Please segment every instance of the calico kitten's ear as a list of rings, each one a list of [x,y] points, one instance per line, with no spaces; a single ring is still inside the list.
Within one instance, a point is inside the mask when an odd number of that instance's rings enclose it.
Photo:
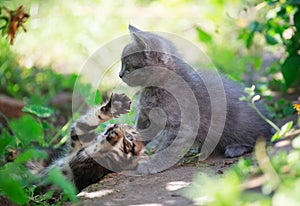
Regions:
[[[142,31],[137,28],[129,24],[128,27],[128,31],[129,29],[130,33],[140,32]]]

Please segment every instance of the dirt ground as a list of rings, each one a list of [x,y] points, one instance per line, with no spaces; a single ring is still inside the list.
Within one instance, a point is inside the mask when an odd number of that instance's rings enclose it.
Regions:
[[[238,160],[236,159],[225,159],[222,157],[215,157],[204,162],[179,165],[175,166],[163,172],[151,175],[141,176],[131,176],[124,174],[118,174],[116,173],[107,175],[105,178],[98,183],[90,186],[77,195],[80,198],[79,205],[94,206],[99,205],[103,206],[126,205],[130,205],[135,206],[139,205],[154,206],[178,206],[193,205],[192,201],[184,197],[183,192],[185,188],[189,186],[195,174],[199,171],[215,175],[221,174],[234,163]]]

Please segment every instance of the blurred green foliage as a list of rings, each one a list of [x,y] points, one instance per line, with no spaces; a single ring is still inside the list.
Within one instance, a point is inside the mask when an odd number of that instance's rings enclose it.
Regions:
[[[35,67],[29,68],[20,68],[16,59],[16,55],[12,53],[9,47],[7,40],[2,37],[0,37],[0,80],[0,93],[22,100],[26,103],[34,104],[49,105],[50,100],[60,91],[60,92],[64,91],[71,92],[73,88],[78,76],[74,74],[65,75],[59,74],[55,72],[50,68],[46,69],[40,69]]]
[[[42,186],[40,178],[32,174],[24,165],[30,160],[40,161],[47,160],[48,156],[46,152],[36,148],[39,144],[41,148],[46,146],[48,144],[45,140],[46,129],[44,128],[40,118],[37,117],[45,115],[43,112],[39,112],[37,116],[25,115],[19,119],[11,120],[9,124],[10,130],[3,128],[1,129],[0,140],[0,164],[0,195],[4,195],[9,198],[13,202],[22,205],[28,204],[32,205],[39,204],[45,204],[52,199],[52,195],[44,196],[45,194],[38,192],[41,185]],[[51,183],[56,185],[64,191],[63,195],[76,202],[76,192],[74,186],[70,185],[70,183],[66,183],[67,180],[62,180],[62,173],[57,172],[47,176],[42,180],[46,183]],[[6,162],[7,156],[13,153],[18,153],[13,162]],[[73,190],[67,189],[73,186]]]
[[[268,113],[270,118],[273,119],[279,120],[287,116],[294,114],[294,110],[291,102],[282,98],[276,101],[270,96],[266,97],[267,104],[266,107],[269,113]]]
[[[7,122],[1,122],[0,127],[0,195],[4,195],[15,203],[22,205],[26,204],[37,205],[47,205],[49,201],[53,201],[53,192],[39,193],[39,184],[40,180],[28,171],[24,164],[30,160],[38,160],[47,159],[47,154],[35,147],[55,149],[67,142],[68,132],[71,122],[72,106],[68,105],[67,111],[56,108],[55,113],[52,108],[49,108],[51,100],[60,92],[65,92],[72,94],[74,86],[78,78],[76,74],[59,74],[55,72],[50,68],[42,69],[34,67],[30,68],[21,68],[17,61],[17,56],[11,51],[7,39],[0,37],[0,93],[23,101],[27,105],[23,108],[23,112],[28,113],[17,119],[8,119],[1,113],[1,120]],[[65,180],[62,174],[57,171],[53,171],[49,177],[44,181],[58,186],[63,192],[63,197],[60,201],[69,200],[76,201],[76,192],[73,185]],[[79,92],[87,104],[91,104],[94,94],[89,84],[82,84],[78,80],[77,84],[82,85],[83,90]],[[66,124],[62,126],[57,123],[57,116],[63,115],[70,119]],[[93,105],[98,104],[101,100],[101,95],[98,91],[96,100]],[[7,162],[9,156],[13,156],[10,161],[15,160],[12,162]]]
[[[267,206],[272,205],[277,206],[286,205],[298,205],[300,200],[298,195],[300,178],[300,153],[299,149],[300,135],[292,141],[293,148],[288,152],[284,150],[278,151],[274,156],[274,151],[270,148],[270,154],[268,154],[256,147],[256,150],[262,155],[247,159],[241,158],[239,161],[233,168],[227,171],[221,177],[209,176],[203,173],[199,173],[195,178],[190,188],[185,191],[185,195],[195,201],[197,205],[229,206],[234,205],[254,205]],[[256,164],[259,159],[264,163]],[[265,166],[270,164],[270,168]],[[276,179],[278,181],[275,185]]]
[[[300,84],[300,58],[299,54],[300,46],[299,42],[300,38],[300,10],[299,1],[295,0],[280,1],[266,0],[259,3],[256,7],[258,11],[257,18],[251,22],[248,26],[241,30],[240,38],[244,40],[245,44],[248,49],[254,45],[252,44],[261,44],[262,41],[264,46],[269,45],[284,49],[281,56],[277,63],[283,76],[282,91],[286,91],[289,87],[298,87]],[[261,41],[255,40],[257,36]]]

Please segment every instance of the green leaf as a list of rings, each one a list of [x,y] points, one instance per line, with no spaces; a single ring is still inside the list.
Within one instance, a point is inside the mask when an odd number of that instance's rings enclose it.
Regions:
[[[42,195],[41,196],[38,200],[41,202],[44,201],[50,200],[52,197],[55,191],[53,190],[51,190]]]
[[[8,145],[11,145],[12,142],[16,140],[15,139],[12,135],[11,137],[7,130],[3,130],[1,135],[0,138],[0,154],[2,154],[5,150]]]
[[[280,132],[281,130],[280,135],[282,136],[286,134],[288,132],[289,132],[293,125],[293,121],[290,121],[288,122],[282,126]]]
[[[271,141],[273,142],[281,138],[280,133],[280,131],[278,131],[272,136]]]
[[[300,70],[300,56],[298,55],[291,55],[293,56],[288,56],[285,60],[281,67],[281,69],[283,76],[284,77],[286,86],[288,87],[292,86],[292,84],[296,81],[299,76]]]
[[[0,189],[4,192],[7,197],[15,203],[20,204],[24,204],[28,202],[28,198],[25,192],[19,182],[17,181],[9,174],[2,172],[0,174]]]
[[[23,112],[27,112],[35,115],[41,118],[45,118],[49,117],[54,114],[54,111],[50,108],[39,105],[26,105],[22,110]]]
[[[31,159],[47,159],[48,155],[45,151],[43,151],[36,149],[29,149],[19,155],[18,156],[15,161],[17,163],[21,164],[26,162]]]
[[[284,137],[284,135],[288,132],[289,132],[293,125],[293,121],[290,121],[288,122],[281,127],[280,131],[277,131],[273,136],[271,140],[271,141],[275,141],[283,137]]]
[[[265,1],[269,4],[267,5],[273,5],[277,3],[279,1],[277,0],[267,0]]]
[[[11,121],[10,126],[13,131],[17,137],[24,145],[28,145],[30,142],[34,141],[38,141],[42,144],[44,143],[43,130],[41,124],[36,121],[32,116],[28,115],[23,115],[20,119],[16,119]]]
[[[261,69],[262,62],[262,58],[260,57],[255,57],[251,59],[254,66],[257,70]]]
[[[272,45],[274,45],[278,43],[278,42],[274,37],[269,34],[266,34],[265,37],[267,44]]]
[[[62,174],[60,170],[54,167],[55,168],[51,168],[48,174],[48,178],[51,183],[56,185],[63,190],[63,191],[66,195],[72,202],[76,202],[77,201],[76,190],[73,184],[67,180],[63,174]]]
[[[252,44],[253,39],[254,37],[255,31],[256,33],[257,22],[255,21],[256,22],[251,22],[249,25],[250,32],[249,33],[245,33],[244,36],[244,38],[246,42],[246,47],[249,49]]]
[[[297,30],[297,33],[300,34],[300,11],[298,10],[294,15],[294,23]]]
[[[198,35],[199,40],[203,42],[211,42],[212,40],[212,39],[211,35],[206,32],[201,28],[197,26],[196,27],[196,28]]]
[[[261,23],[257,21],[254,21],[250,23],[249,26],[250,31],[248,35],[245,35],[246,45],[247,49],[248,47],[249,49],[252,44],[253,39],[256,32],[261,32],[263,28],[263,24],[261,24]]]
[[[9,21],[9,19],[7,17],[3,16],[1,16],[0,19],[0,30],[4,29],[4,28],[8,27]]]
[[[27,175],[28,175],[27,172],[26,168],[22,165],[14,162],[10,162],[8,163],[7,163],[0,168],[0,174],[8,174],[21,184],[23,186],[25,186],[30,180]],[[25,179],[23,178],[26,177]]]
[[[95,105],[99,105],[101,103],[102,99],[102,98],[101,94],[99,90],[98,89],[95,93],[94,101]]]
[[[250,23],[249,26],[250,30],[253,32],[261,32],[263,28],[263,24],[257,21],[254,21]]]

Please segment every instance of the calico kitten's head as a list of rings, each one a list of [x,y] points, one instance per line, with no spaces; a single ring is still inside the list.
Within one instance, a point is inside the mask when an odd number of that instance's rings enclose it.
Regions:
[[[87,153],[98,163],[102,166],[112,171],[118,172],[120,171],[127,170],[136,169],[139,160],[144,157],[145,146],[142,138],[139,132],[133,127],[129,125],[125,124],[114,124],[112,125],[108,125],[102,136],[97,142],[98,146],[94,147],[92,151],[89,152],[87,148]]]
[[[123,50],[121,59],[122,65],[119,75],[122,80],[130,86],[135,86],[140,85],[151,77],[151,70],[148,75],[144,70],[140,73],[136,71],[143,68],[150,68],[154,69],[156,67],[165,67],[171,60],[175,56],[179,56],[175,47],[171,42],[163,37],[150,32],[142,31],[130,25],[129,24],[129,29],[131,37],[131,42],[125,46]]]
[[[114,125],[109,125],[104,133],[105,138],[108,143],[110,144],[111,148],[110,150],[114,150],[118,151],[120,157],[125,155],[125,156],[129,157],[130,156],[137,156],[142,155],[144,151],[144,147],[143,140],[138,131],[132,126],[125,124],[112,124]]]
[[[131,169],[135,169],[139,160],[145,156],[145,146],[142,138],[139,132],[132,126],[125,124],[111,124],[106,127],[104,132],[98,135],[94,142],[88,146],[79,150],[72,160],[70,164],[71,168],[78,167],[79,162],[82,168],[84,164],[86,168],[90,166],[86,163],[91,162],[107,169],[114,172]]]

